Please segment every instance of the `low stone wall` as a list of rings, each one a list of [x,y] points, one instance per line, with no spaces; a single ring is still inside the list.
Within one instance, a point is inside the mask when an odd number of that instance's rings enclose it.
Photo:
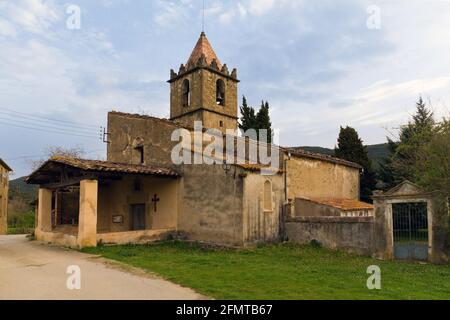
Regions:
[[[154,241],[161,240],[162,237],[168,233],[176,230],[172,229],[161,229],[159,230],[151,230],[133,231],[125,232],[109,233],[105,233],[97,234],[97,242],[101,242],[104,244],[114,244],[121,245],[133,243],[134,244],[142,244]]]
[[[314,240],[329,248],[343,250],[369,256],[373,254],[374,221],[374,217],[297,217],[286,220],[286,231],[289,241],[300,244],[307,244]]]
[[[77,239],[77,235],[67,233],[59,232],[46,232],[39,230],[41,229],[36,228],[35,231],[36,240],[55,245],[60,246],[72,248],[78,248]]]
[[[133,243],[134,244],[143,244],[155,241],[161,240],[167,233],[175,231],[174,229],[161,229],[159,230],[149,230],[135,231],[111,233],[103,233],[97,234],[97,242],[101,242],[104,244],[114,244],[121,245]],[[77,236],[74,228],[57,228],[50,232],[44,232],[38,229],[35,229],[36,240],[46,243],[75,249],[79,248]]]

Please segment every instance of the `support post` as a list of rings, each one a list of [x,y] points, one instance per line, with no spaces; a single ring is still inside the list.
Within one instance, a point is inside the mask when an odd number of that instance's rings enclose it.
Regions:
[[[44,188],[40,188],[38,195],[38,213],[37,230],[43,232],[51,232],[52,230],[51,210],[52,208],[52,191]]]
[[[97,212],[98,190],[98,180],[84,180],[80,182],[80,195],[79,218],[78,236],[77,243],[79,248],[90,247],[97,247]]]

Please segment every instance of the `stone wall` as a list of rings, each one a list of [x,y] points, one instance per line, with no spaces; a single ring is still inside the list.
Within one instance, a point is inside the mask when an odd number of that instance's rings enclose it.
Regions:
[[[108,141],[107,160],[114,162],[140,164],[140,156],[135,147],[144,146],[144,154],[145,164],[173,166],[171,158],[171,153],[173,148],[178,142],[171,142],[171,133],[179,127],[170,121],[146,116],[133,115],[114,112],[108,113],[108,130],[109,134]]]
[[[288,183],[288,198],[293,200],[296,198],[339,198],[359,200],[359,185],[360,173],[358,168],[351,167],[322,160],[293,156],[287,161]]]
[[[8,176],[8,172],[4,167],[0,165],[0,235],[3,235],[7,233],[7,218],[8,202],[9,180]]]
[[[170,114],[172,119],[187,126],[193,127],[195,121],[202,121],[205,128],[216,128],[224,132],[228,129],[237,130],[238,98],[238,82],[235,80],[223,75],[219,72],[214,72],[208,69],[200,68],[187,73],[171,83],[171,93],[170,98],[171,110]],[[225,106],[216,105],[216,82],[220,79],[225,83]],[[182,106],[183,84],[185,80],[189,80],[191,97],[189,106]],[[223,127],[220,126],[220,121],[223,121]]]
[[[373,252],[372,246],[374,235],[374,217],[298,217],[289,219],[286,223],[286,231],[289,241],[300,244],[308,244],[313,240],[317,241],[327,248],[343,250],[359,254],[371,256]]]

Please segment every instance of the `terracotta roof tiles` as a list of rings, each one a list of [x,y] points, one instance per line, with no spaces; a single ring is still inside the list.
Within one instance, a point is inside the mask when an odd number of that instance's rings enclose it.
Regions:
[[[211,45],[204,32],[202,32],[198,41],[192,52],[190,57],[187,63],[187,65],[191,64],[196,65],[197,62],[201,57],[203,55],[205,56],[207,64],[210,65],[214,59],[215,60],[216,60],[219,70],[223,67],[219,59],[213,49]]]

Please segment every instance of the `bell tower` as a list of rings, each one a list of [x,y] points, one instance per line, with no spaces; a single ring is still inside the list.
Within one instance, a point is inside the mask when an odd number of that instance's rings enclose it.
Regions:
[[[238,87],[237,70],[235,69],[230,73],[226,64],[221,64],[204,32],[202,32],[198,41],[186,65],[182,64],[179,69],[178,73],[171,69],[170,82],[170,114],[171,120],[175,121],[187,126],[193,126],[195,121],[202,121],[204,128],[215,128],[225,133],[227,129],[237,130],[238,110]]]

